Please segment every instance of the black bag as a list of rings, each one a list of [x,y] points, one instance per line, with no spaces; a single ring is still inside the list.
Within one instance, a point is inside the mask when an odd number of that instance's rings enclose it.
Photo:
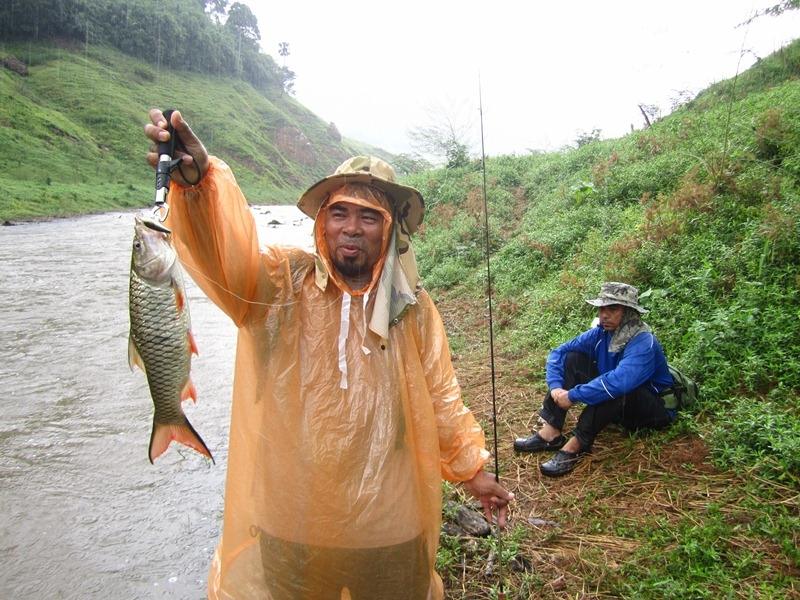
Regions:
[[[671,365],[667,365],[673,380],[673,384],[672,389],[661,395],[665,404],[665,408],[674,410],[691,407],[698,401],[699,395],[699,388],[696,382]]]

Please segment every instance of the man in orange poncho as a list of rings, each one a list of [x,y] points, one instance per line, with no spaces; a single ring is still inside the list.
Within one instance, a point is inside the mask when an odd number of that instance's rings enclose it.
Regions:
[[[209,599],[440,599],[444,592],[434,566],[441,519],[441,478],[461,483],[503,527],[510,495],[483,467],[488,457],[481,428],[462,402],[441,317],[419,282],[409,236],[421,223],[424,206],[418,191],[396,183],[390,165],[371,157],[355,157],[304,193],[297,206],[315,220],[316,253],[270,245],[260,251],[253,218],[228,166],[208,153],[176,110],[170,119],[186,150],[169,196],[169,225],[181,261],[200,287],[239,327],[222,537],[210,569]],[[145,133],[154,142],[169,138],[163,112],[153,109]],[[152,151],[147,158],[154,166],[158,157]]]

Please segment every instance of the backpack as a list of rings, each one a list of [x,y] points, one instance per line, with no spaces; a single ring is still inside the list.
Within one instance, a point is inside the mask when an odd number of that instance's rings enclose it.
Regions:
[[[671,390],[662,396],[665,403],[665,408],[674,410],[693,406],[697,401],[699,397],[699,388],[696,382],[690,378],[673,366],[668,364],[668,368],[673,379],[673,385]]]

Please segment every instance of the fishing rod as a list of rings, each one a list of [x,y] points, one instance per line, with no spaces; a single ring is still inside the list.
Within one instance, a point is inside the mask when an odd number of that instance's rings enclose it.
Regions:
[[[479,89],[479,107],[481,142],[482,188],[483,192],[485,249],[487,280],[488,310],[489,338],[492,399],[492,416],[495,480],[499,485],[500,479],[500,472],[498,450],[497,419],[496,390],[495,362],[493,337],[493,312],[492,301],[493,291],[490,264],[490,249],[488,211],[484,133],[481,80],[479,75],[478,79]],[[497,543],[498,576],[499,580],[498,600],[505,600],[503,564],[502,565],[503,540],[499,525],[495,528]]]

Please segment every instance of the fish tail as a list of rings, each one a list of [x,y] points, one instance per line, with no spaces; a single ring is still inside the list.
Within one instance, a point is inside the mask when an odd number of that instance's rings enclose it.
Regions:
[[[169,424],[157,423],[154,421],[149,448],[149,459],[152,464],[156,458],[165,452],[173,440],[189,447],[212,460],[212,463],[216,463],[210,451],[200,436],[195,430],[186,418],[183,424]]]

